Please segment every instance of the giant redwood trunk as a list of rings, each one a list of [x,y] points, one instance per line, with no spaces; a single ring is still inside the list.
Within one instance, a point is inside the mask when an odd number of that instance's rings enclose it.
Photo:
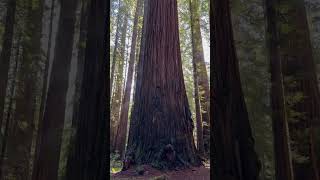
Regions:
[[[23,39],[23,47],[21,67],[20,68],[18,86],[19,90],[15,98],[16,104],[14,119],[9,131],[8,137],[7,154],[7,159],[6,163],[8,167],[8,176],[14,174],[17,179],[30,179],[30,175],[29,164],[31,159],[30,154],[33,137],[36,101],[35,102],[36,94],[37,70],[34,66],[41,61],[40,41],[41,37],[42,18],[42,1],[40,0],[36,5],[36,7],[28,6],[26,22],[26,30]]]
[[[79,118],[77,124],[77,132],[75,138],[75,145],[72,152],[70,152],[71,156],[69,160],[66,175],[66,179],[75,180],[104,180],[108,177],[107,159],[108,153],[106,144],[107,136],[107,114],[108,90],[107,88],[109,83],[107,71],[109,70],[107,58],[109,56],[108,51],[107,41],[106,37],[108,33],[107,23],[106,22],[108,18],[107,6],[107,1],[96,0],[92,0],[89,2],[87,39],[86,44],[84,69],[79,109]]]
[[[248,115],[241,86],[238,63],[235,51],[231,21],[229,1],[211,0],[211,21],[213,28],[214,51],[213,66],[213,89],[214,93],[213,106],[213,154],[213,172],[214,170],[213,178],[218,180],[222,179],[235,180],[257,180],[258,178],[260,164],[254,149],[254,140],[252,136],[251,129],[249,122]]]
[[[66,102],[66,95],[68,87],[68,76],[70,69],[70,64],[72,55],[73,41],[75,22],[75,17],[77,4],[77,0],[72,0],[68,1],[61,1],[61,5],[60,16],[53,62],[49,85],[43,118],[39,128],[38,137],[36,148],[37,148],[35,156],[33,175],[33,180],[56,180],[58,171],[60,151],[63,126],[64,126],[64,121]]]
[[[204,55],[202,43],[202,38],[200,26],[200,11],[199,4],[200,6],[199,0],[190,0],[190,5],[191,25],[192,47],[193,61],[195,61],[197,77],[198,77],[199,95],[201,110],[201,114],[202,120],[205,124],[203,125],[204,147],[205,153],[209,156],[210,148],[210,108],[209,85],[208,76],[204,59]]]
[[[135,16],[134,17],[134,23],[132,36],[131,49],[129,60],[128,70],[126,84],[122,102],[121,106],[121,110],[118,128],[115,140],[115,149],[118,150],[121,155],[122,155],[125,149],[126,141],[128,119],[128,115],[129,107],[131,93],[134,68],[136,52],[137,35],[138,31],[138,20],[142,12],[143,0],[137,0]]]
[[[289,135],[288,124],[286,115],[283,82],[281,64],[279,44],[278,21],[277,0],[268,0],[264,2],[266,3],[265,15],[267,23],[266,27],[267,33],[267,47],[269,52],[269,56],[271,77],[271,99],[272,117],[274,140],[275,171],[276,173],[275,175],[277,180],[293,180],[292,162],[290,156]]]
[[[288,98],[300,93],[303,97],[290,108],[301,115],[293,118],[298,122],[291,122],[289,127],[292,140],[297,144],[292,146],[297,153],[308,158],[308,160],[304,162],[300,162],[295,160],[293,166],[295,174],[295,179],[308,179],[319,180],[319,168],[316,156],[316,146],[318,146],[315,140],[316,135],[314,131],[319,131],[320,119],[320,98],[319,89],[317,85],[316,67],[312,55],[312,49],[309,30],[306,13],[303,0],[282,0],[280,6],[285,8],[280,9],[283,16],[286,17],[286,22],[282,21],[281,25],[289,28],[285,29],[281,29],[280,36],[281,57],[283,62],[283,73],[286,79],[291,79],[295,82],[285,82],[285,93]],[[306,131],[306,135],[301,135],[305,133]]]
[[[3,114],[5,101],[8,78],[8,76],[9,68],[12,45],[14,31],[16,4],[16,0],[7,0],[7,10],[5,26],[5,31],[3,35],[3,39],[2,50],[0,56],[0,125],[2,125],[3,118]]]
[[[127,155],[134,159],[136,164],[150,164],[158,168],[172,168],[182,166],[192,166],[201,164],[197,156],[193,138],[193,123],[190,112],[184,83],[179,43],[177,4],[177,0],[168,0],[164,1],[154,0],[146,0],[145,3],[143,33],[138,71],[134,105],[131,117]]]

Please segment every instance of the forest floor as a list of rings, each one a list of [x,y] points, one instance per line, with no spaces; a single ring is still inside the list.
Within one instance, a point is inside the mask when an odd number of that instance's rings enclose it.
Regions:
[[[204,166],[196,167],[190,169],[186,169],[174,171],[160,171],[151,167],[152,166],[143,166],[144,171],[144,175],[138,175],[137,171],[133,168],[129,169],[126,171],[122,171],[115,173],[111,173],[111,180],[209,180],[210,178],[210,165],[205,163]]]

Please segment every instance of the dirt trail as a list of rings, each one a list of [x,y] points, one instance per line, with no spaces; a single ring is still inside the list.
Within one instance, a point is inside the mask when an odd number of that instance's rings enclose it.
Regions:
[[[190,169],[186,169],[174,171],[165,171],[167,172],[160,171],[149,166],[143,166],[144,170],[145,171],[143,175],[138,175],[138,174],[134,168],[132,168],[126,171],[121,172],[111,175],[111,180],[209,180],[210,178],[210,168],[206,166],[196,167]]]

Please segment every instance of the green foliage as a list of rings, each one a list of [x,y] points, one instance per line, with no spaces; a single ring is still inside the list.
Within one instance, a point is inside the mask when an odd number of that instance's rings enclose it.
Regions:
[[[120,154],[116,153],[111,153],[110,156],[110,173],[114,173],[119,172],[122,168],[123,165],[121,160],[119,160],[120,158]]]

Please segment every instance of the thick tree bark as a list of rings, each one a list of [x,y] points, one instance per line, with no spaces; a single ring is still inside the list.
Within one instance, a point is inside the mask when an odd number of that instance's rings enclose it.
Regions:
[[[213,178],[216,179],[243,180],[257,180],[260,167],[260,163],[254,149],[254,140],[252,136],[251,129],[249,122],[248,115],[241,86],[238,62],[235,51],[231,21],[229,1],[211,0],[211,22],[214,29],[213,37],[214,42],[213,75],[214,80],[213,85],[214,96],[213,103],[213,145],[214,155],[213,163],[214,171]]]
[[[111,70],[110,85],[110,90],[111,88],[110,94],[110,98],[112,95],[113,86],[115,71],[115,67],[117,60],[118,51],[118,47],[120,35],[121,24],[123,16],[122,17],[123,9],[122,4],[121,6],[121,1],[119,0],[119,8],[117,18],[117,25],[115,38],[115,42],[113,55],[112,62]]]
[[[278,21],[278,12],[276,8],[278,4],[277,0],[266,0],[265,2],[266,4],[265,15],[267,23],[266,27],[267,33],[267,47],[269,51],[269,55],[271,78],[271,101],[273,125],[274,141],[275,170],[277,180],[293,180],[292,162],[290,155],[291,154],[289,142],[289,135],[288,124],[286,114],[283,82],[281,64],[279,44]]]
[[[286,22],[281,22],[281,25],[288,28],[281,29],[280,35],[281,57],[283,64],[283,73],[285,78],[290,78],[295,81],[295,85],[292,85],[292,82],[285,82],[285,92],[286,96],[290,96],[299,93],[304,97],[292,107],[292,110],[302,115],[294,118],[299,121],[296,123],[293,122],[289,124],[290,131],[290,135],[293,141],[298,144],[292,147],[301,155],[302,155],[310,159],[305,162],[300,162],[294,161],[293,166],[295,174],[295,179],[308,179],[319,180],[319,169],[316,154],[315,130],[319,130],[320,120],[320,99],[319,88],[317,85],[316,67],[312,55],[312,49],[309,30],[306,13],[303,0],[282,0],[280,6],[285,8],[280,9],[282,16],[286,18]],[[307,132],[306,136],[301,137],[301,134],[306,131]]]
[[[116,143],[115,139],[118,132],[117,133],[117,128],[119,124],[120,113],[123,88],[123,76],[125,57],[125,50],[126,40],[128,21],[128,15],[125,15],[124,20],[124,21],[121,32],[120,49],[120,53],[118,63],[117,71],[117,75],[115,81],[115,87],[113,93],[113,97],[111,103],[111,134],[110,138],[111,138],[110,142],[111,146],[110,145],[111,151],[115,150]]]
[[[201,164],[196,152],[193,137],[193,123],[190,112],[184,83],[181,59],[180,54],[178,25],[177,4],[177,0],[168,0],[164,1],[154,0],[145,0],[144,26],[139,65],[134,105],[131,117],[127,155],[134,159],[136,164],[150,164],[158,168],[172,168],[182,166],[192,166]],[[172,150],[176,153],[167,154],[168,149]]]
[[[71,154],[68,164],[66,179],[89,180],[102,180],[106,179],[108,174],[107,165],[107,148],[106,144],[107,136],[106,132],[107,128],[107,103],[109,99],[108,96],[107,91],[109,70],[107,58],[109,56],[106,41],[106,35],[110,32],[104,33],[104,32],[109,30],[106,21],[108,18],[107,5],[107,1],[91,0],[89,4],[88,25],[84,70],[81,95],[80,99],[79,118],[77,124],[77,132],[75,142],[75,146]]]
[[[199,0],[190,0],[190,5],[191,25],[192,47],[193,58],[195,62],[198,80],[199,92],[199,96],[201,108],[201,113],[202,121],[205,123],[203,127],[204,145],[205,154],[209,155],[210,151],[210,97],[208,76],[204,59],[204,55],[202,43],[202,38],[200,26]]]
[[[5,26],[5,31],[3,35],[3,39],[2,50],[0,56],[0,126],[2,125],[3,119],[3,115],[5,100],[7,87],[8,77],[9,68],[12,45],[14,30],[15,18],[16,4],[16,0],[7,0],[7,10]]]
[[[128,70],[127,77],[124,94],[122,102],[121,109],[120,118],[117,132],[115,140],[115,150],[118,150],[121,156],[123,156],[123,153],[125,149],[127,132],[128,119],[128,115],[130,100],[131,93],[134,68],[136,52],[137,35],[138,31],[138,24],[139,16],[140,18],[142,12],[143,0],[137,0],[135,16],[134,17],[134,23],[132,36],[131,49],[129,60]]]
[[[61,140],[64,123],[66,95],[68,86],[68,77],[72,53],[75,22],[75,16],[77,4],[77,0],[73,0],[69,1],[61,1],[61,7],[60,16],[55,49],[55,54],[49,84],[45,109],[41,125],[38,135],[40,139],[37,143],[37,148],[39,148],[36,152],[34,165],[33,180],[55,180],[57,177],[59,162]]]

